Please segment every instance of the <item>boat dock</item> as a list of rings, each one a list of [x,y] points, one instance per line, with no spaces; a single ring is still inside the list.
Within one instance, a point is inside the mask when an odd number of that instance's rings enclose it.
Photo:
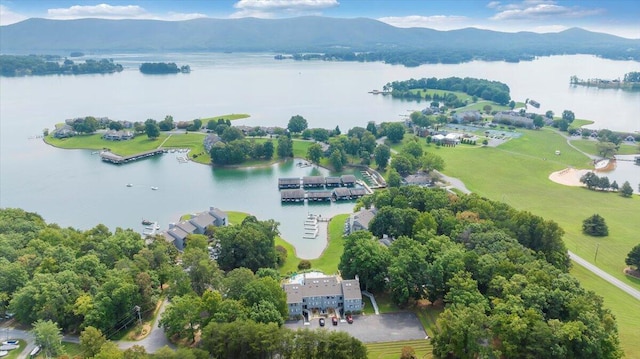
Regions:
[[[109,151],[103,151],[99,154],[102,160],[102,161],[115,164],[121,164],[130,162],[145,158],[150,157],[164,153],[166,151],[163,149],[154,149],[156,150],[151,150],[128,156],[121,156],[113,153]]]
[[[284,189],[280,191],[281,197],[281,202],[292,202],[317,201],[315,202],[326,201],[351,200],[359,198],[369,193],[372,193],[371,189],[365,184],[366,187],[360,187],[352,188],[340,187],[336,188],[331,191],[326,190],[314,191],[306,191],[302,189]]]

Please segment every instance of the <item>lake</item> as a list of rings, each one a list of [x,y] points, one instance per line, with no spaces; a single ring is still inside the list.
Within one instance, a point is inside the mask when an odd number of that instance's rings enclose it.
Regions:
[[[353,203],[280,205],[277,178],[329,174],[325,169],[297,167],[293,161],[262,168],[236,169],[217,169],[192,163],[180,164],[172,154],[120,166],[103,163],[91,151],[55,149],[32,137],[66,119],[90,115],[118,120],[141,121],[151,118],[162,120],[165,115],[173,115],[176,121],[233,113],[249,113],[251,117],[233,124],[286,126],[291,116],[299,114],[307,119],[310,127],[340,128],[343,132],[354,126],[366,126],[367,122],[400,121],[412,111],[425,107],[427,103],[407,102],[367,93],[391,81],[425,77],[478,77],[507,83],[515,100],[534,99],[541,103],[540,111],[552,110],[558,115],[565,109],[573,110],[577,117],[597,121],[592,127],[631,131],[640,131],[640,93],[569,86],[569,76],[575,75],[581,78],[616,78],[639,68],[638,62],[604,60],[590,56],[559,56],[518,63],[480,62],[452,65],[425,65],[413,68],[375,63],[275,61],[272,54],[112,54],[111,58],[125,66],[125,72],[107,75],[94,75],[0,78],[0,207],[21,207],[39,213],[48,221],[85,230],[101,222],[113,230],[117,227],[141,229],[141,218],[156,220],[164,227],[182,214],[202,211],[212,206],[225,210],[250,212],[260,219],[272,218],[281,223],[282,236],[296,247],[300,258],[318,257],[325,245],[322,240],[302,239],[304,217],[310,212],[325,217],[352,211]],[[190,65],[193,73],[170,75],[142,75],[137,68],[140,62],[175,62],[179,65]]]

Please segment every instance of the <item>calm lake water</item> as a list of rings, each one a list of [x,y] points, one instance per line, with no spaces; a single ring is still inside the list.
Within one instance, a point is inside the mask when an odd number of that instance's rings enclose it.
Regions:
[[[575,75],[581,78],[618,78],[628,72],[640,70],[637,62],[611,61],[588,56],[557,56],[517,64],[476,62],[454,65],[428,65],[412,68],[375,63],[311,62],[276,61],[268,54],[178,54],[150,55],[113,54],[112,58],[126,67],[122,74],[96,75],[0,78],[0,207],[19,207],[39,213],[48,221],[84,229],[103,223],[112,229],[119,227],[140,229],[141,218],[157,220],[165,227],[183,214],[205,210],[211,205],[223,209],[249,212],[261,219],[273,218],[281,223],[280,229],[284,238],[296,246],[299,257],[310,258],[318,256],[324,247],[324,240],[302,239],[304,218],[310,213],[328,216],[352,211],[353,203],[280,205],[277,178],[329,173],[324,169],[296,167],[292,161],[264,168],[213,170],[207,166],[191,163],[181,164],[170,154],[122,166],[105,164],[89,151],[55,149],[32,137],[68,118],[91,115],[109,117],[116,120],[143,121],[148,118],[160,120],[170,113],[178,121],[230,113],[247,113],[252,116],[236,124],[285,126],[292,115],[299,114],[307,119],[310,127],[340,128],[344,131],[355,126],[365,127],[368,121],[396,121],[427,105],[367,94],[391,81],[425,77],[478,77],[507,83],[515,100],[534,99],[541,103],[540,111],[552,110],[559,114],[565,109],[573,110],[577,117],[597,121],[592,127],[631,131],[640,131],[640,93],[569,86],[569,76]],[[192,74],[162,75],[142,75],[137,69],[140,62],[170,61],[191,66]]]

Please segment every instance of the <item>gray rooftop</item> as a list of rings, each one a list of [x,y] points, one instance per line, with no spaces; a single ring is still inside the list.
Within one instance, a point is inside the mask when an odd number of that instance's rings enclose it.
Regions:
[[[355,280],[343,280],[341,284],[342,284],[342,289],[344,300],[362,299],[362,296],[359,285],[359,281],[354,279]]]
[[[214,224],[216,218],[213,216],[208,212],[202,212],[190,219],[190,222],[194,224],[203,228],[205,228],[210,225]]]

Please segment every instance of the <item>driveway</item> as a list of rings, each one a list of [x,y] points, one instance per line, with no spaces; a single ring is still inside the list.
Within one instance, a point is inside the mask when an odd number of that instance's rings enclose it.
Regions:
[[[377,315],[359,315],[353,316],[353,324],[349,324],[345,321],[340,321],[336,327],[332,325],[330,318],[327,318],[325,326],[322,330],[339,331],[343,331],[365,343],[374,342],[384,342],[423,339],[427,336],[417,316],[412,313],[388,313]],[[303,328],[316,329],[320,328],[318,319],[313,319],[309,325],[304,325],[302,321],[284,323],[286,327],[294,330]]]

